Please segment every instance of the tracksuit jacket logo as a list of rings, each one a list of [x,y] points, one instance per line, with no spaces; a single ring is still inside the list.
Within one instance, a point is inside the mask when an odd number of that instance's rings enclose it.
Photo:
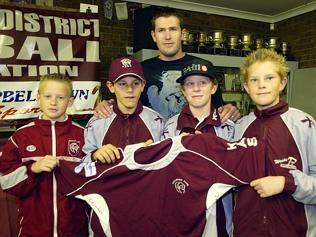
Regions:
[[[36,151],[36,146],[34,145],[28,145],[26,148],[26,149],[28,152],[32,152]]]
[[[288,169],[297,169],[296,165],[297,161],[297,159],[293,157],[289,156],[288,158],[279,159],[275,159],[274,162],[275,164],[279,164],[280,166],[280,167]]]
[[[71,156],[76,156],[78,154],[80,146],[80,141],[74,140],[68,140],[68,151]]]

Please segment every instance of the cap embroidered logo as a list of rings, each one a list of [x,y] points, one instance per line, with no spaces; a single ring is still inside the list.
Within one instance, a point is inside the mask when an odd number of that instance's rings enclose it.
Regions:
[[[188,66],[185,68],[183,68],[183,74],[187,74],[188,72],[195,71],[201,71],[201,65],[199,64],[193,64],[189,66]],[[207,67],[203,65],[202,64],[203,68],[203,71],[207,71]]]
[[[125,58],[121,60],[122,66],[123,68],[127,68],[132,67],[132,61],[130,59],[126,58]]]
[[[207,70],[207,66],[203,65],[201,65],[201,71],[202,71],[206,72]]]

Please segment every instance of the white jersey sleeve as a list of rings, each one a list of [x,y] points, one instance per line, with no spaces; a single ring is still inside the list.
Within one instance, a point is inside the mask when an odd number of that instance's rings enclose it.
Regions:
[[[299,129],[292,129],[296,127],[294,126],[290,129],[296,142],[297,143],[304,162],[303,168],[303,172],[299,170],[291,170],[290,172],[294,178],[295,184],[297,186],[296,190],[293,194],[294,199],[305,204],[316,204],[316,123],[314,119],[308,114],[303,112],[296,109],[290,108],[289,113],[298,121],[303,122],[303,125],[299,126]],[[291,124],[285,119],[288,127]]]

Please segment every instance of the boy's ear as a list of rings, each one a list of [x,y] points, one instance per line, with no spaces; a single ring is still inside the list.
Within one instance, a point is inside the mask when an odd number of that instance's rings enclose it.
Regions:
[[[106,85],[111,93],[114,93],[114,87],[112,82],[108,81],[107,80]]]
[[[181,92],[183,95],[185,91],[183,85],[181,83],[180,90],[181,88]]]
[[[213,86],[211,92],[212,95],[217,91],[218,87],[218,83],[213,81],[212,84],[213,82]]]
[[[244,88],[249,95],[249,92],[247,83],[244,83],[243,87],[244,85]]]
[[[37,92],[36,101],[38,106],[40,106],[40,92],[39,91]]]
[[[282,81],[281,79],[281,90],[279,91],[282,91],[285,87],[286,86],[288,81],[287,77],[285,77],[285,79],[284,77]]]
[[[73,105],[74,101],[74,97],[72,96],[71,96],[68,103],[68,107],[71,107]]]
[[[146,81],[142,80],[142,87],[141,92],[143,92],[146,84]]]

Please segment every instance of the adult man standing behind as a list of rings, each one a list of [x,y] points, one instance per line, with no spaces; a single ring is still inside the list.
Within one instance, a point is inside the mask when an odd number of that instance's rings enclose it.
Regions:
[[[182,94],[178,83],[176,83],[176,79],[180,77],[183,66],[196,57],[186,54],[182,50],[182,38],[185,30],[183,26],[183,21],[181,16],[175,11],[172,9],[166,8],[157,12],[152,19],[152,28],[151,35],[159,50],[159,56],[146,60],[142,62],[145,76],[147,83],[141,100],[143,104],[152,108],[162,115],[167,119],[180,112],[186,102]],[[226,121],[229,118],[235,122],[240,116],[240,114],[236,107],[230,104],[224,105],[220,91],[218,90],[213,96],[212,101],[216,107],[221,107],[219,110],[222,122]],[[96,112],[105,116],[108,116],[111,112],[107,102],[102,102],[96,107]]]

